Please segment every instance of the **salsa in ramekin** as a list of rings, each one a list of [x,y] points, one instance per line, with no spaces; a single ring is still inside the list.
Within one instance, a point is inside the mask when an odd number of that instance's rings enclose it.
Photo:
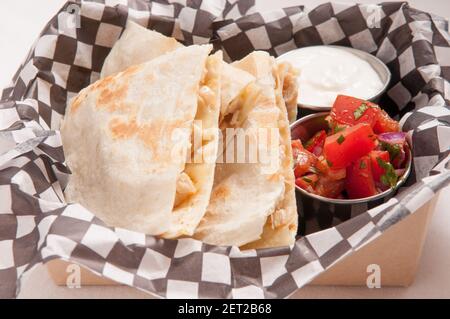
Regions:
[[[319,130],[307,140],[293,139],[292,144],[294,160],[294,172],[296,180],[296,186],[311,194],[334,199],[357,199],[373,197],[397,186],[398,181],[405,174],[408,164],[410,152],[405,133],[400,132],[399,123],[391,118],[387,113],[374,103],[349,96],[339,95],[336,99],[330,112],[326,117],[327,127]]]

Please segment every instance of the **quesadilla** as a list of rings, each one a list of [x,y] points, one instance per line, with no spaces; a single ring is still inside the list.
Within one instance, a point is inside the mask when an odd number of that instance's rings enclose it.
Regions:
[[[262,82],[270,87],[274,88],[275,102],[281,111],[280,130],[281,141],[283,142],[284,161],[280,171],[286,180],[286,186],[284,191],[283,200],[279,209],[272,214],[264,227],[261,238],[254,242],[248,244],[243,247],[245,249],[282,246],[293,243],[297,229],[298,218],[296,208],[294,212],[290,207],[296,207],[294,177],[292,171],[292,151],[290,143],[291,139],[289,126],[289,122],[295,121],[297,114],[297,86],[296,79],[297,71],[288,63],[276,63],[275,59],[265,52],[261,51],[256,51],[251,53],[242,59],[233,63],[232,66],[248,72],[258,78]]]
[[[101,78],[121,71],[135,64],[149,61],[161,55],[172,51],[184,46],[173,38],[165,36],[155,31],[149,30],[131,20],[127,22],[126,27],[122,35],[112,48],[110,53],[105,60],[104,64],[101,71]],[[232,67],[222,60],[220,68],[222,69],[221,86],[221,119],[227,114],[227,106],[245,85],[255,80],[255,77],[245,71]]]
[[[124,70],[132,65],[144,63],[149,61],[164,54],[175,50],[184,46],[173,38],[165,36],[157,32],[151,32],[138,24],[129,20],[126,25],[126,27],[119,40],[114,45],[112,49],[106,58],[102,67],[101,74],[101,78],[103,78]]]
[[[277,104],[275,91],[272,85],[267,85],[268,78],[248,84],[233,101],[230,107],[233,111],[233,116],[226,118],[222,128],[223,132],[230,128],[241,129],[249,145],[255,145],[258,156],[256,162],[246,161],[242,163],[236,163],[236,154],[232,163],[217,163],[214,180],[214,185],[209,205],[203,218],[196,230],[194,237],[210,244],[243,246],[242,248],[256,248],[282,246],[293,244],[297,229],[297,215],[294,188],[294,180],[292,168],[292,156],[290,146],[290,134],[286,111]],[[236,140],[243,137],[235,135],[232,142],[227,144],[227,148],[237,146]],[[261,151],[270,154],[268,163],[259,156]],[[269,132],[275,132],[275,137]],[[266,131],[265,135],[259,133]]]
[[[265,151],[273,155],[274,167],[269,166],[258,158],[256,162],[249,161],[248,154],[244,155],[245,163],[236,163],[236,153],[231,162],[223,162],[219,159],[213,175],[208,173],[214,170],[214,165],[198,165],[186,163],[182,172],[178,174],[173,208],[167,216],[167,227],[159,235],[166,238],[174,238],[182,236],[192,236],[210,244],[240,246],[244,248],[254,248],[290,245],[294,242],[297,226],[297,216],[295,200],[289,125],[286,108],[288,103],[283,100],[283,87],[292,71],[289,67],[283,69],[271,59],[262,55],[247,61],[261,61],[261,65],[246,69],[246,60],[240,65],[234,66],[212,57],[206,59],[209,72],[216,81],[208,81],[208,87],[217,92],[216,99],[220,97],[220,116],[215,122],[203,121],[203,128],[219,126],[222,131],[222,143],[223,151],[219,149],[218,157],[227,156],[227,152],[237,143],[238,138],[232,134],[227,134],[227,129],[240,129],[244,131],[249,144],[256,147],[257,152]],[[102,77],[120,72],[138,62],[153,61],[161,55],[182,49],[183,45],[170,38],[131,22],[127,22],[127,27],[107,58],[102,70]],[[212,192],[196,192],[197,196],[195,201],[193,184],[194,180],[200,181],[206,190],[213,187]],[[276,137],[262,138],[258,135],[258,129],[265,129],[275,132]],[[199,126],[193,125],[193,133],[200,130]],[[196,202],[196,210],[191,209]]]
[[[296,78],[297,76],[297,70],[290,64],[285,62],[277,63],[275,59],[267,53],[262,51],[254,51],[239,61],[233,62],[231,66],[223,61],[222,70],[222,79],[221,84],[222,88],[221,103],[221,119],[229,113],[227,109],[228,105],[241,89],[251,82],[259,78],[264,78],[269,75],[273,75],[275,82],[275,89],[280,91],[284,100],[288,114],[288,118],[291,123],[296,120],[297,110],[297,100],[298,90]],[[132,65],[142,63],[183,46],[174,38],[165,36],[155,31],[150,30],[130,20],[129,20],[123,33],[120,38],[113,47],[110,53],[105,60],[101,72],[101,78],[122,71]]]
[[[61,134],[67,163],[72,173],[65,191],[67,201],[80,203],[108,224],[154,235],[170,236],[191,235],[203,215],[210,195],[215,164],[213,160],[188,163],[187,159],[192,153],[215,157],[218,141],[216,134],[202,135],[199,145],[192,145],[193,131],[203,129],[196,127],[196,120],[200,120],[207,129],[217,127],[220,102],[220,73],[221,53],[208,57],[212,47],[208,45],[183,47],[142,64],[129,67],[125,71],[103,78],[81,91],[68,108],[61,129]],[[181,213],[189,223],[181,222],[174,213]]]
[[[190,162],[185,164],[184,171],[181,176],[182,185],[187,187],[178,187],[175,199],[174,209],[171,215],[171,222],[168,231],[161,236],[167,238],[174,238],[182,236],[192,236],[196,228],[204,214],[209,201],[210,195],[212,188],[219,142],[218,126],[218,122],[220,110],[220,89],[222,65],[222,53],[218,52],[207,58],[206,65],[206,71],[199,90],[198,97],[197,111],[194,122],[190,150]],[[195,186],[191,188],[191,182]]]
[[[298,90],[297,81],[298,71],[290,64],[285,62],[277,63],[274,57],[270,56],[267,52],[261,51],[254,51],[242,59],[231,63],[234,67],[245,71],[251,74],[258,79],[266,78],[271,82],[270,78],[272,76],[277,94],[283,99],[279,101],[284,103],[288,114],[288,119],[290,123],[294,122],[296,120],[297,112],[297,102]]]

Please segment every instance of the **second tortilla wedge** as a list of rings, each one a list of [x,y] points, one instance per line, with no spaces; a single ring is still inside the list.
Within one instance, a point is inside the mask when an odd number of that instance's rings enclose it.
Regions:
[[[194,237],[210,244],[240,246],[244,249],[253,248],[262,248],[291,245],[295,240],[297,229],[297,214],[294,187],[294,177],[292,169],[292,158],[290,142],[290,134],[286,111],[277,104],[274,87],[266,84],[268,79],[251,83],[244,88],[232,103],[233,115],[226,123],[222,123],[222,130],[233,129],[242,129],[249,144],[255,145],[258,153],[257,162],[231,163],[218,163],[215,170],[214,185],[206,213],[196,231]],[[258,154],[261,150],[270,152],[270,169]],[[271,136],[270,131],[275,132],[276,138],[267,138],[260,135],[261,130],[267,130],[267,136]],[[233,137],[233,141],[226,144],[227,149],[236,146],[238,137]]]

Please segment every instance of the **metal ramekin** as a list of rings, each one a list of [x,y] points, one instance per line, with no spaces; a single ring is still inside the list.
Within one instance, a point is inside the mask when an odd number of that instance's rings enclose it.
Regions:
[[[376,103],[378,102],[382,94],[384,94],[388,87],[390,83],[391,79],[391,73],[387,66],[378,58],[371,54],[364,51],[348,47],[333,45],[327,45],[325,46],[336,48],[350,52],[361,58],[366,61],[372,66],[379,76],[383,83],[383,87],[374,95],[364,99]],[[314,111],[327,111],[331,109],[331,106],[325,106],[305,104],[298,101],[298,106],[301,108],[308,109]],[[289,54],[293,51],[301,50],[304,48],[299,48],[287,52],[279,56],[277,59],[282,60],[285,56]],[[299,99],[301,95],[301,91],[299,97]]]
[[[377,206],[394,196],[399,187],[405,183],[411,171],[412,161],[411,147],[408,147],[406,156],[408,161],[405,172],[402,177],[398,180],[396,186],[374,196],[358,199],[332,199],[310,193],[296,185],[297,204],[300,216],[299,234],[303,235],[312,231],[309,229],[305,229],[305,224],[306,220],[314,218],[317,222],[318,226],[315,230],[325,229],[334,225],[338,221],[344,221],[353,217],[360,213]],[[330,112],[320,112],[303,117],[291,124],[291,134],[292,140],[299,139],[304,143],[317,132],[322,129],[328,130],[328,125],[325,118]]]

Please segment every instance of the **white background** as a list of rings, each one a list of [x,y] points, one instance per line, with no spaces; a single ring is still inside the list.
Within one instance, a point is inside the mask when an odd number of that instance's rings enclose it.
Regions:
[[[428,234],[415,283],[410,288],[392,288],[370,289],[363,287],[306,287],[295,294],[294,297],[309,298],[450,298],[450,210],[448,206],[450,194],[450,188],[446,188],[440,198]],[[30,47],[46,23],[57,11],[63,4],[65,0],[1,0],[0,8],[0,88],[8,84],[12,76],[26,55]],[[45,268],[40,266],[26,276],[19,298],[145,298],[149,295],[128,287],[85,287],[78,289],[71,289],[55,286],[49,277]],[[408,2],[411,6],[450,18],[450,0],[412,0]],[[265,9],[301,4],[311,8],[325,1],[303,0],[256,0],[258,8]],[[359,3],[375,3],[380,1],[368,0],[358,0]],[[340,0],[339,2],[351,3],[351,0]]]

